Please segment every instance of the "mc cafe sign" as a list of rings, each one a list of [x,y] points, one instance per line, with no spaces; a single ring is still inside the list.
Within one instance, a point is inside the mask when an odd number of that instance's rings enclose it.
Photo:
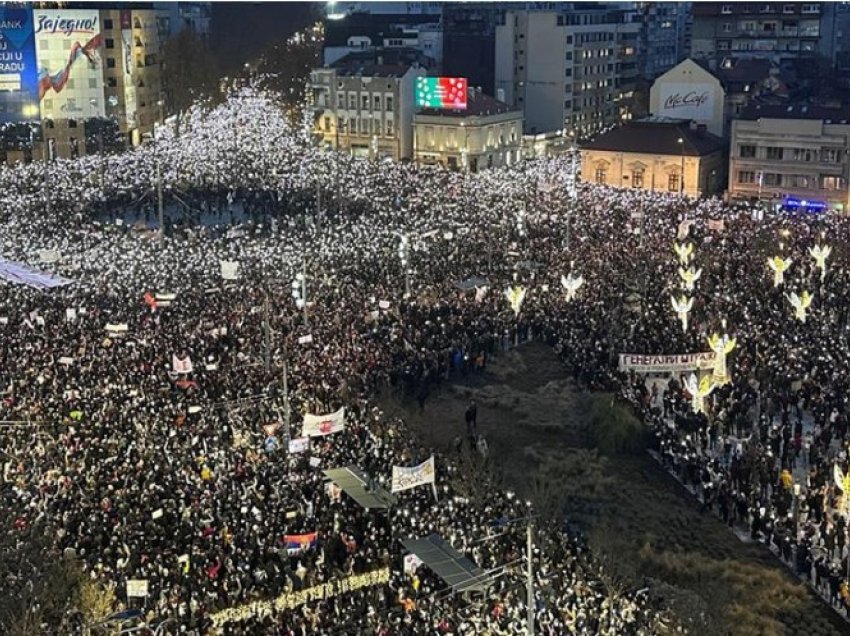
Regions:
[[[662,84],[659,107],[660,113],[672,117],[689,118],[699,120],[707,120],[712,118],[716,99],[715,92],[716,88],[709,84],[677,83]]]

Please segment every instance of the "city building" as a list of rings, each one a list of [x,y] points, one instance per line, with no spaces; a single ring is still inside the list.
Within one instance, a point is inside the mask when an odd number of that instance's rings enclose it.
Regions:
[[[653,116],[660,117],[688,119],[705,126],[708,132],[718,136],[724,136],[725,100],[726,93],[719,79],[712,73],[690,59],[686,59],[656,79],[651,88],[649,110]]]
[[[705,61],[685,60],[656,79],[650,91],[650,114],[659,116],[688,118],[706,126],[709,132],[728,139],[731,132],[731,123],[750,103],[779,104],[788,102],[789,91],[785,77],[778,66],[768,58],[729,58],[724,60],[713,72],[709,70]]]
[[[414,157],[417,162],[428,164],[441,164],[445,167],[475,172],[480,169],[510,165],[520,160],[522,145],[522,112],[483,93],[481,89],[469,88],[466,110],[428,108],[420,109],[414,114]]]
[[[691,2],[637,2],[637,9],[642,25],[639,49],[638,67],[640,76],[651,81],[683,60],[689,55],[691,30]]]
[[[767,57],[783,68],[789,68],[797,59],[813,57],[819,54],[833,60],[835,44],[835,8],[838,3],[821,2],[698,2],[693,5],[692,47],[691,56],[696,59],[705,59],[711,69],[717,68],[725,57]]]
[[[732,126],[732,137],[729,160],[730,167],[729,194],[730,199],[760,200],[773,207],[800,208],[812,211],[830,210],[843,213],[848,207],[848,177],[850,173],[850,109],[843,107],[753,105],[744,110]]]
[[[443,47],[444,57],[442,71],[445,76],[467,77],[471,86],[480,86],[485,94],[497,95],[495,87],[495,62],[496,28],[503,21],[505,11],[513,3],[477,2],[450,2],[444,4],[442,18],[444,38]]]
[[[174,37],[184,30],[189,30],[205,41],[209,38],[211,21],[211,2],[186,2],[182,1],[176,2],[171,2],[154,2],[154,9],[158,12],[160,19],[166,21],[165,31],[169,37]]]
[[[639,188],[698,196],[714,194],[723,188],[725,145],[723,139],[710,133],[704,128],[686,120],[659,118],[649,118],[644,120],[634,121],[608,132],[581,146],[582,177],[585,181],[627,188]]]
[[[424,58],[430,60],[427,65],[438,71],[442,62],[443,34],[439,16],[427,14],[387,14],[353,13],[326,23],[323,56],[323,65],[328,66],[341,59],[350,53],[380,49],[401,48],[418,50]]]
[[[132,145],[139,145],[143,135],[152,131],[156,122],[161,121],[163,113],[160,103],[162,96],[161,62],[159,53],[166,34],[162,32],[161,13],[155,10],[140,10],[114,9],[101,11],[102,26],[104,91],[106,106],[105,117],[114,118],[121,132]]]
[[[427,74],[425,69],[418,66],[394,65],[382,63],[363,62],[349,55],[329,67],[313,69],[310,80],[311,100],[314,108],[315,134],[327,146],[361,156],[378,157],[390,157],[396,160],[412,158],[413,152],[414,78]]]
[[[602,5],[577,5],[572,12],[564,13],[525,11],[508,11],[496,31],[495,77],[496,96],[511,105],[523,109],[525,133],[534,134],[566,129],[576,134],[579,139],[586,138],[629,119],[631,115],[630,108],[638,75],[638,49],[641,25],[634,11]]]

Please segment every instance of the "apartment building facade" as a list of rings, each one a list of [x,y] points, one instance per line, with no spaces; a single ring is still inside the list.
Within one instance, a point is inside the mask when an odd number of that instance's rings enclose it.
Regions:
[[[310,84],[314,114],[314,132],[324,145],[356,155],[375,158],[388,157],[396,160],[413,158],[414,78],[427,74],[424,68],[413,66],[373,64],[348,64],[344,58],[332,67],[314,69],[311,74]]]
[[[739,119],[733,122],[730,156],[729,198],[735,199],[759,200],[772,207],[846,213],[848,209],[848,178],[850,174],[850,109],[809,106],[753,106],[744,111]]]
[[[574,12],[562,13],[539,11],[509,11],[505,13],[504,22],[496,28],[495,77],[496,97],[523,111],[525,133],[536,134],[567,129],[580,139],[593,135],[631,118],[630,108],[638,75],[638,52],[641,24],[633,12],[624,10],[584,9],[579,6]]]
[[[811,57],[820,54],[833,59],[835,46],[835,4],[827,2],[699,2],[693,4],[692,55],[695,59],[705,59],[712,65],[719,65],[725,57],[765,57],[784,67],[797,59]]]

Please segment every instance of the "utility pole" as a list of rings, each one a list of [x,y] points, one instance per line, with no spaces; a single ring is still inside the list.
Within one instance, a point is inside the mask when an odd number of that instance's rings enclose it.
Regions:
[[[270,353],[270,338],[269,309],[268,295],[267,293],[264,299],[263,310],[264,314],[263,325],[264,336],[263,337],[264,359],[264,367],[266,375],[269,376],[271,364]]]
[[[535,614],[534,591],[533,566],[533,524],[530,520],[527,526],[527,620],[527,636],[534,636],[535,630]]]

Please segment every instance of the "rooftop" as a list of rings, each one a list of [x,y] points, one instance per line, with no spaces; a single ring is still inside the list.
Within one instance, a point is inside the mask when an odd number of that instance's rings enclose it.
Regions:
[[[505,103],[483,93],[479,90],[473,89],[469,89],[467,99],[467,108],[455,110],[449,109],[429,108],[417,109],[417,115],[452,117],[460,118],[478,116],[490,116],[503,114],[511,112],[521,112],[520,109],[516,109]]]
[[[821,120],[827,123],[844,124],[850,123],[850,105],[839,108],[808,104],[782,105],[754,104],[743,110],[738,119],[747,120],[757,120],[762,118],[779,119]]]
[[[664,118],[650,118],[629,123],[602,135],[592,141],[582,145],[582,149],[669,155],[704,156],[720,150],[724,147],[723,139],[706,131],[691,128],[689,120],[673,120],[663,121]],[[683,144],[677,142],[681,137]]]

